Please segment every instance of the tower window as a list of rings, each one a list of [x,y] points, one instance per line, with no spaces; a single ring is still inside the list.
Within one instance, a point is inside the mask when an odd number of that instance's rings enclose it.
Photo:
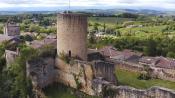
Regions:
[[[69,49],[69,57],[71,57],[71,51]]]

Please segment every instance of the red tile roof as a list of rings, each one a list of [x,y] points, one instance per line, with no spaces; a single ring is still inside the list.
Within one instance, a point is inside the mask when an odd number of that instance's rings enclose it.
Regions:
[[[160,56],[162,57],[144,57],[139,60],[142,64],[143,63],[157,67],[161,68],[174,69],[175,69],[175,60],[173,59],[167,58]]]
[[[13,39],[14,37],[1,34],[0,35],[0,43],[4,41],[9,41]]]
[[[107,57],[111,57],[116,56],[121,52],[117,51],[117,49],[112,46],[106,46],[104,47],[100,49],[99,48],[99,52],[103,55]]]
[[[158,57],[159,61],[157,62],[155,66],[157,67],[171,69],[175,69],[175,60],[173,59],[162,57]]]
[[[35,49],[40,48],[46,45],[51,45],[56,46],[57,40],[55,39],[47,39],[47,38],[43,40],[35,40],[31,42],[29,46],[33,47],[31,48],[37,48]]]

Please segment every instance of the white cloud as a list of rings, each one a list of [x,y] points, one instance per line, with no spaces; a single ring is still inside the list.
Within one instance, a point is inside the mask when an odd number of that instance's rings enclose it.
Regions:
[[[175,4],[175,1],[173,0],[70,0],[71,2],[71,6],[85,6],[83,7],[90,6],[96,6],[104,8],[102,7],[107,6],[117,6],[115,7],[122,6],[139,7],[152,7],[169,8],[174,8]],[[69,0],[0,0],[1,9],[3,7],[47,7],[64,6],[68,6],[69,2]]]

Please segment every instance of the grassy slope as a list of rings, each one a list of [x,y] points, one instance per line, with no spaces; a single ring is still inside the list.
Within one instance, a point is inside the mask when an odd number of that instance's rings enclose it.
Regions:
[[[159,86],[171,89],[174,89],[175,91],[175,82],[172,82],[158,79],[146,80],[140,80],[136,78],[139,76],[139,73],[131,72],[125,70],[117,69],[116,72],[117,77],[119,81],[120,85],[126,85],[141,89],[145,89],[149,88],[153,86]]]

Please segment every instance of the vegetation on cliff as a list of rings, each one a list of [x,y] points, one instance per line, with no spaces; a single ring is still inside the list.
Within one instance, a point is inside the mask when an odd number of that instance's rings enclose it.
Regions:
[[[5,98],[34,98],[34,94],[32,84],[30,79],[26,77],[26,61],[34,59],[39,57],[43,57],[54,56],[55,53],[54,52],[51,47],[47,46],[39,50],[36,50],[32,48],[25,46],[27,45],[22,44],[17,47],[20,48],[20,56],[18,56],[13,64],[11,64],[9,68],[8,68],[4,66],[1,71],[0,78],[0,97]],[[4,50],[6,48],[3,48],[3,52]],[[1,60],[0,60],[1,62],[3,61]]]

